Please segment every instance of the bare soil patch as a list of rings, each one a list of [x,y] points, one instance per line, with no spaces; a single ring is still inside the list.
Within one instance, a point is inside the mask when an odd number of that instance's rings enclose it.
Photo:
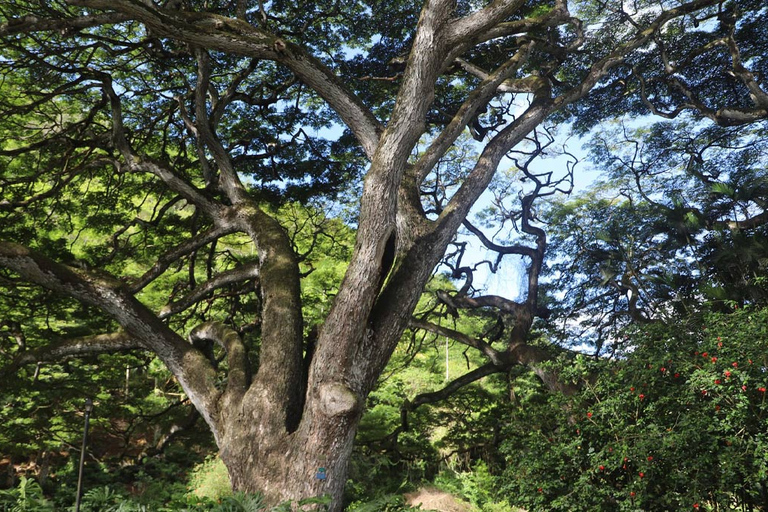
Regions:
[[[403,494],[408,505],[414,507],[421,505],[421,508],[426,511],[449,512],[472,512],[472,508],[470,504],[462,501],[448,493],[432,487],[423,487],[414,492]]]

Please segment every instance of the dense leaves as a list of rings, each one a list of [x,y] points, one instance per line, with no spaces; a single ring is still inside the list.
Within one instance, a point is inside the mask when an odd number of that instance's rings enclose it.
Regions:
[[[629,510],[692,509],[695,503],[703,509],[736,506],[763,508],[766,503],[766,479],[765,436],[768,407],[766,396],[766,311],[749,309],[727,314],[708,314],[703,320],[674,325],[653,324],[634,329],[624,341],[625,355],[616,361],[596,361],[584,367],[586,382],[583,392],[573,398],[554,397],[538,403],[533,394],[519,413],[519,421],[509,425],[503,449],[510,464],[505,473],[505,491],[526,496],[519,501],[534,510],[571,510],[578,509]],[[527,423],[536,427],[528,432],[521,427]]]

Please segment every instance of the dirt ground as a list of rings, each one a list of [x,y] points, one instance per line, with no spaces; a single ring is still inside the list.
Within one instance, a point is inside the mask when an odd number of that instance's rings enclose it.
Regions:
[[[471,505],[458,499],[450,494],[434,488],[424,487],[414,492],[405,494],[404,496],[407,504],[414,507],[420,505],[423,510],[427,511],[450,512],[472,512]]]

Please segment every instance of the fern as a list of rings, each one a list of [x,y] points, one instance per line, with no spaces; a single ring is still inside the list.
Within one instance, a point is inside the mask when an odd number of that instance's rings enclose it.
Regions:
[[[35,480],[22,476],[16,488],[5,492],[0,497],[0,510],[11,512],[51,512],[54,510],[53,506],[43,495],[42,488]]]
[[[84,493],[81,504],[81,510],[88,512],[115,512],[119,506],[117,502],[121,500],[121,496],[115,491],[107,486],[92,489]]]

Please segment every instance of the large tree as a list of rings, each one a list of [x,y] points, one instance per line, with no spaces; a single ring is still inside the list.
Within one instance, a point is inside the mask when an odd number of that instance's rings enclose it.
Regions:
[[[550,173],[535,173],[527,163],[547,147],[533,132],[555,112],[580,114],[583,121],[625,110],[675,116],[688,111],[726,125],[756,122],[768,116],[768,94],[760,81],[765,71],[765,9],[760,0],[618,1],[427,0],[421,5],[403,3],[93,0],[42,2],[14,0],[2,4],[1,96],[0,256],[7,307],[29,305],[30,282],[67,299],[60,308],[79,309],[85,332],[33,348],[22,342],[10,367],[113,351],[151,351],[167,366],[212,431],[236,489],[263,492],[271,502],[329,494],[339,510],[350,450],[365,401],[405,329],[411,326],[451,336],[482,351],[489,362],[422,402],[435,399],[473,380],[546,357],[526,344],[533,319],[546,313],[537,295],[547,236],[535,219],[535,199],[566,187]],[[438,294],[447,311],[493,307],[503,313],[503,347],[411,316],[424,288],[462,224],[490,250],[528,260],[526,291],[520,301],[472,294],[472,267],[461,264],[461,250],[448,260],[455,278],[467,279],[459,292]],[[356,240],[342,284],[332,294],[332,306],[318,326],[304,326],[300,280],[309,271],[299,245],[275,216],[273,205],[341,194],[355,206]],[[499,211],[527,236],[519,244],[503,245],[466,219],[504,160],[527,136],[532,144],[515,158],[528,184],[518,207]],[[446,161],[455,158],[457,140],[468,130],[478,143],[477,157],[446,174]],[[19,314],[19,333],[31,328],[36,316]],[[359,172],[365,176],[359,197],[349,197]],[[209,354],[212,341],[227,355],[222,362]]]
[[[735,306],[763,306],[765,302],[766,237],[767,205],[765,123],[722,127],[689,119],[656,123],[632,129],[621,121],[596,132],[590,140],[591,159],[603,172],[604,178],[582,193],[552,204],[548,213],[551,263],[548,269],[551,289],[562,294],[553,308],[560,324],[571,328],[567,336],[581,344],[591,339],[599,352],[604,341],[614,338],[628,323],[646,323],[658,320],[672,321],[711,308],[729,311]]]

